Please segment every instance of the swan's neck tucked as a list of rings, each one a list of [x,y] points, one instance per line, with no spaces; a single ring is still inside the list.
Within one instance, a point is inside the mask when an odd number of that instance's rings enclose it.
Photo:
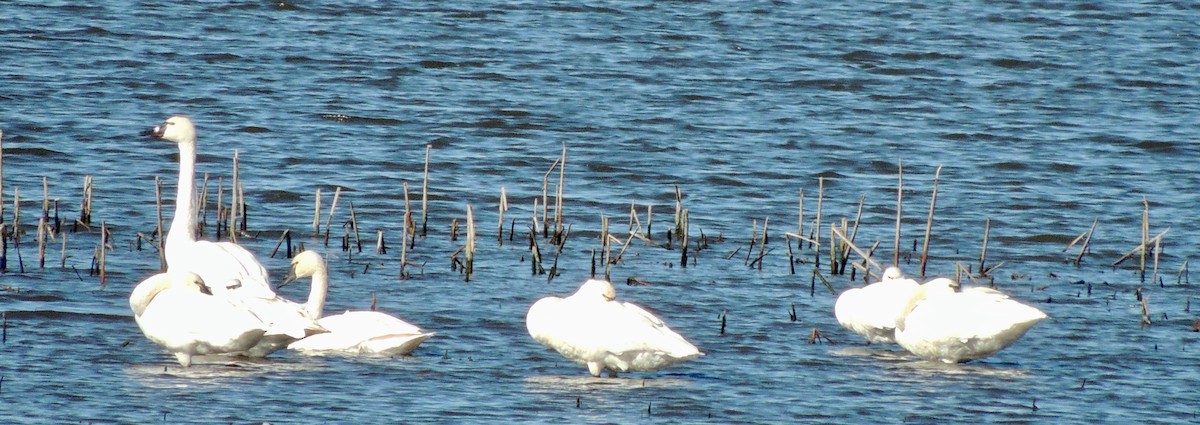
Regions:
[[[319,319],[323,313],[323,309],[327,294],[329,277],[327,270],[322,264],[313,274],[308,301],[305,305],[305,310],[313,320]]]
[[[172,247],[176,247],[196,240],[194,232],[196,227],[196,212],[194,204],[195,196],[195,185],[194,180],[196,156],[196,143],[179,143],[179,176],[174,216],[166,240],[168,255],[171,251]]]

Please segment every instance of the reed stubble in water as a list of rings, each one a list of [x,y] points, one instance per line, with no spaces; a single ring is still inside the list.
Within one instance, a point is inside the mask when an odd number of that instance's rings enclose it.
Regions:
[[[940,174],[942,167],[938,166],[936,170],[933,182],[929,209],[925,232],[920,265],[920,276],[926,276],[926,269],[928,257],[928,253],[933,223],[937,197]]]

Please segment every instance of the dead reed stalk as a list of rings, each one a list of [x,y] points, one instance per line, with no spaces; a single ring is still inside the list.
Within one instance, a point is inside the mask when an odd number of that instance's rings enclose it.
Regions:
[[[164,238],[163,219],[162,194],[162,180],[160,176],[155,176],[156,210],[156,237],[155,242],[157,249],[160,262],[160,271],[167,271],[167,265],[165,259]]]
[[[564,189],[565,187],[565,166],[567,159],[567,148],[565,143],[562,144],[562,155],[559,164],[559,182],[557,187],[556,198],[555,229],[555,241],[560,241],[562,236],[563,228]]]
[[[469,203],[467,206],[467,229],[465,255],[466,259],[465,270],[465,281],[469,282],[472,276],[474,268],[473,263],[476,246],[476,229],[473,214],[473,208]]]
[[[504,215],[508,208],[508,204],[507,195],[505,187],[501,186],[500,191],[500,195],[498,209],[498,227],[497,240],[500,246],[503,246],[503,235]]]
[[[932,228],[936,203],[940,174],[942,167],[939,165],[935,172],[933,183],[929,210],[925,232],[920,265],[920,276],[924,277],[926,274],[926,268]]]
[[[332,221],[340,195],[341,186],[336,187],[334,196],[330,206],[325,225],[325,229],[324,242],[326,247],[328,247],[328,242],[330,234],[330,230]]]
[[[230,204],[229,209],[229,219],[227,227],[229,240],[235,243],[237,242],[239,206],[239,153],[235,150],[233,158]]]
[[[84,183],[82,201],[80,216],[78,222],[86,227],[90,227],[91,221],[92,197],[94,181],[93,177],[90,175],[84,175]]]
[[[314,235],[320,235],[320,220],[322,203],[321,188],[317,187],[315,194],[315,201],[314,216],[312,226],[314,230]]]
[[[1064,250],[1064,253],[1081,240],[1083,241],[1079,252],[1074,260],[1074,264],[1078,266],[1081,264],[1081,260],[1083,256],[1087,251],[1090,245],[1090,240],[1091,240],[1098,223],[1098,218],[1096,218],[1089,229],[1089,230],[1080,235],[1067,246]]]
[[[898,163],[897,183],[897,196],[896,211],[895,230],[894,249],[893,266],[899,266],[901,231],[902,214],[903,186],[903,169],[902,160]]]
[[[426,237],[427,233],[428,191],[430,163],[430,158],[432,145],[427,143],[426,150],[424,172],[422,192],[422,213],[421,211],[422,229],[421,234],[422,238]]]

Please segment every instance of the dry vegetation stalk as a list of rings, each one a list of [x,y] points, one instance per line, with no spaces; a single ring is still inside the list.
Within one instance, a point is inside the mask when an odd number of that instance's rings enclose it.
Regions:
[[[936,169],[933,182],[930,205],[925,232],[920,265],[920,276],[926,276],[926,268],[932,228],[938,190],[938,184],[940,179],[941,165]]]
[[[897,181],[897,196],[896,211],[895,230],[894,249],[893,266],[899,266],[901,231],[902,213],[903,209],[902,205],[903,195],[903,166],[901,160],[898,166]]]
[[[500,189],[500,195],[498,209],[498,227],[497,240],[500,246],[503,246],[503,238],[504,216],[505,213],[508,209],[508,203],[506,189],[503,185]]]
[[[979,275],[982,277],[987,275],[987,270],[985,267],[987,250],[990,234],[990,217],[985,217],[985,226],[981,251],[979,263]]]
[[[428,190],[430,167],[430,158],[432,145],[427,143],[426,150],[424,172],[422,192],[422,211],[421,213],[422,227],[421,235],[423,239],[427,234],[427,218],[428,196]]]
[[[314,235],[320,235],[320,220],[322,203],[322,199],[321,188],[318,187],[315,192],[315,199],[314,216],[312,226],[314,230]]]
[[[330,231],[332,220],[340,195],[341,186],[336,187],[334,196],[330,206],[325,225],[325,229],[324,242],[326,247],[328,246],[328,242],[330,235]]]
[[[232,175],[230,199],[229,214],[227,227],[229,240],[235,243],[237,242],[237,227],[239,211],[239,153],[235,150],[233,158]]]
[[[155,245],[157,249],[160,262],[160,271],[166,271],[167,267],[165,259],[163,219],[162,196],[162,180],[159,176],[155,176],[156,211]]]
[[[473,263],[476,246],[476,230],[473,215],[473,208],[469,203],[467,206],[467,229],[465,253],[466,260],[465,269],[465,281],[469,282],[473,273]]]
[[[557,188],[556,203],[555,226],[555,240],[561,242],[563,227],[564,190],[565,186],[565,166],[567,159],[567,147],[563,142],[562,151],[562,155],[559,164],[559,180]]]

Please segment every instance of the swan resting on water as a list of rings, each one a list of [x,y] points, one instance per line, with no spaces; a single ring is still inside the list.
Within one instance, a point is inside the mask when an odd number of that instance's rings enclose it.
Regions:
[[[844,291],[835,301],[834,312],[838,323],[866,339],[868,343],[874,344],[895,343],[895,328],[903,318],[910,299],[920,286],[915,280],[904,278],[899,268],[890,266],[884,271],[880,281],[861,288],[854,288]]]
[[[301,305],[278,297],[270,287],[267,271],[251,252],[236,243],[197,240],[195,233],[198,210],[195,200],[196,130],[192,121],[184,115],[172,115],[164,122],[143,134],[177,144],[179,152],[179,175],[174,216],[166,238],[164,255],[169,270],[190,272],[198,274],[214,296],[251,311],[282,332],[270,334],[259,340],[245,354],[252,357],[262,357],[285,347],[290,343],[304,337],[326,331],[316,323],[316,317],[307,317]]]
[[[317,323],[330,332],[309,336],[290,344],[287,348],[310,354],[335,352],[349,354],[368,354],[389,356],[410,354],[424,341],[436,333],[426,332],[415,326],[388,314],[372,311],[348,311],[344,313],[320,318]],[[298,279],[312,277],[309,298],[305,306],[308,316],[321,317],[328,289],[328,272],[326,263],[320,255],[313,251],[303,251],[293,258],[289,274],[279,286],[284,286]]]
[[[154,275],[139,283],[131,293],[129,301],[137,324],[147,338],[174,354],[181,365],[190,366],[193,356],[217,354],[245,355],[266,335],[274,333],[270,326],[253,313],[212,295],[199,276],[190,272],[168,272]]]
[[[927,360],[948,363],[957,363],[980,359],[994,354],[1014,343],[1036,324],[1049,317],[1037,308],[1021,303],[994,289],[977,287],[956,291],[960,285],[951,279],[937,278],[923,284],[910,300],[906,315],[896,329],[895,338],[899,345],[917,356]]]
[[[553,349],[568,359],[587,366],[591,375],[598,377],[603,370],[607,370],[614,378],[619,372],[638,371],[654,371],[704,355],[697,348],[665,325],[661,320],[642,308],[630,303],[615,300],[615,289],[609,281],[590,278],[572,295],[564,298],[546,297],[537,301],[529,308],[526,319],[528,332],[536,341]]]

